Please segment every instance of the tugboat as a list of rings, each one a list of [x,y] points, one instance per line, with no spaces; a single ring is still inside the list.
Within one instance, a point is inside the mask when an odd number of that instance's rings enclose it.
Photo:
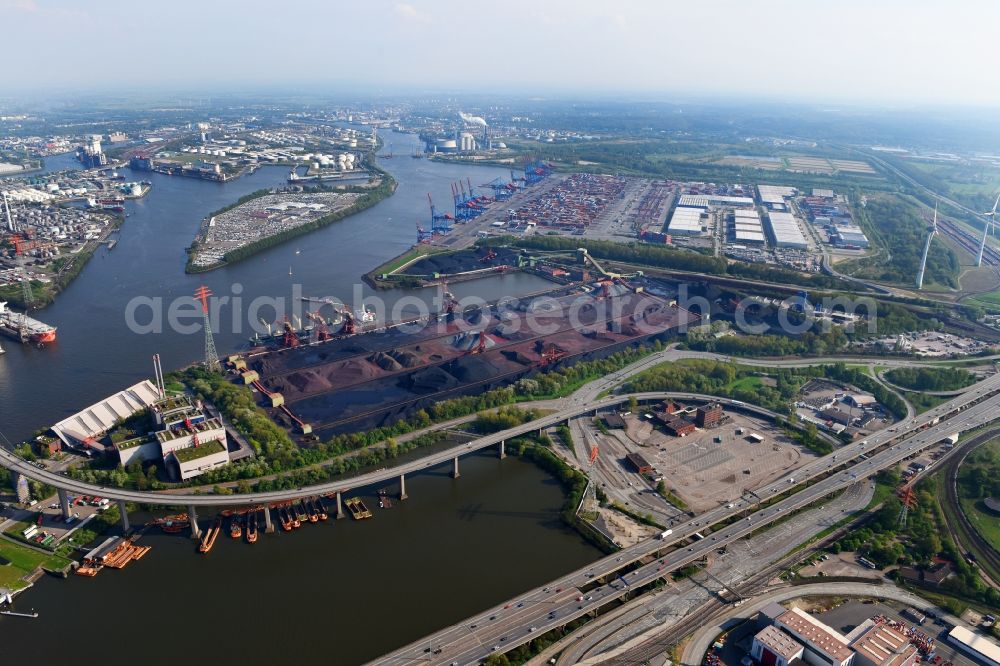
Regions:
[[[257,519],[256,510],[248,511],[246,515],[246,525],[247,539],[248,543],[252,544],[256,542],[258,537],[257,528]]]
[[[158,522],[164,533],[179,533],[190,526],[190,522],[187,514],[185,513],[165,517]]]
[[[240,525],[239,516],[234,514],[231,519],[230,528],[230,532],[231,538],[235,539],[239,539],[242,535],[242,529]]]

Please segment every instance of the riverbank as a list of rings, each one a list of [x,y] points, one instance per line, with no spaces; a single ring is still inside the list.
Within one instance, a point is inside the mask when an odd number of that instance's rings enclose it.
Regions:
[[[52,304],[55,300],[57,295],[66,289],[79,275],[101,245],[107,243],[110,236],[120,229],[125,220],[125,214],[116,214],[112,216],[113,221],[98,238],[86,242],[78,251],[57,256],[49,265],[54,272],[48,282],[37,280],[31,280],[31,290],[33,298],[32,308],[42,308]],[[0,301],[8,302],[13,308],[26,309],[21,284],[11,284],[0,287]]]
[[[189,274],[205,273],[238,262],[293,239],[320,229],[370,208],[393,194],[398,186],[395,180],[388,172],[372,165],[369,169],[370,174],[378,176],[378,184],[374,186],[355,186],[340,188],[319,187],[315,188],[305,188],[307,192],[322,192],[327,191],[347,194],[360,193],[358,199],[348,207],[333,212],[318,219],[257,240],[226,253],[220,262],[204,265],[195,265],[194,258],[208,230],[208,222],[212,217],[264,196],[274,193],[274,190],[259,190],[247,195],[231,205],[222,208],[206,217],[195,240],[188,249],[188,256],[185,272]]]

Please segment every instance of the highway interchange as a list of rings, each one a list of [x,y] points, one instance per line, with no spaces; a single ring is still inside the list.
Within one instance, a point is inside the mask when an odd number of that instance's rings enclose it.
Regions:
[[[562,626],[626,594],[633,587],[643,586],[704,557],[719,548],[826,496],[836,493],[941,441],[953,433],[975,429],[1000,417],[1000,376],[994,375],[959,397],[816,460],[796,472],[794,484],[783,478],[756,491],[764,500],[794,488],[801,490],[762,509],[742,500],[705,513],[686,523],[676,526],[667,540],[649,539],[615,553],[555,581],[372,662],[383,665],[420,663],[435,664],[475,664],[492,652],[505,651],[530,640],[535,634]],[[739,519],[700,540],[693,539],[695,533],[738,515]],[[692,538],[690,546],[681,546],[661,556],[657,553]],[[632,564],[649,557],[654,558],[634,570],[627,570]],[[810,485],[800,487],[805,480],[825,475]],[[613,577],[608,583],[596,582],[608,576]],[[739,514],[753,510],[744,518]]]
[[[506,651],[550,629],[559,627],[659,578],[700,559],[721,547],[820,499],[836,493],[940,441],[950,434],[978,428],[1000,416],[1000,375],[993,375],[950,401],[811,462],[794,472],[794,482],[784,477],[756,491],[764,501],[795,489],[797,493],[763,508],[743,500],[708,511],[685,523],[678,521],[668,539],[647,539],[510,601],[374,661],[379,664],[427,663],[431,664],[476,663],[494,651]],[[268,493],[222,495],[168,494],[95,486],[40,469],[0,447],[0,463],[14,471],[70,492],[151,505],[231,506],[283,501],[309,495],[328,494],[377,483],[453,461],[460,456],[494,446],[522,434],[539,431],[629,400],[628,394],[598,397],[634,374],[664,361],[694,357],[775,366],[813,365],[835,359],[765,361],[669,350],[648,356],[625,369],[592,382],[558,404],[563,408],[534,421],[394,467],[315,486]],[[658,392],[633,395],[641,401],[672,399],[697,401],[718,400],[732,407],[772,418],[774,413],[742,402],[683,392]],[[912,365],[913,360],[861,358],[866,363]],[[693,535],[732,518],[731,523],[699,540]],[[808,479],[818,479],[810,485],[801,487]],[[917,433],[901,443],[905,435]],[[867,459],[854,460],[864,453]]]

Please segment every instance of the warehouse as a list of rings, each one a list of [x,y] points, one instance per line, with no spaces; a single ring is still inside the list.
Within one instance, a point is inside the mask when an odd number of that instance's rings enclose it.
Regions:
[[[708,194],[709,195],[681,195],[678,202],[678,206],[705,208],[712,206],[739,206],[754,207],[754,200],[749,197],[732,196]]]
[[[860,248],[866,248],[870,245],[866,236],[859,226],[838,226],[831,235],[836,244],[842,246],[852,246]]]
[[[1000,666],[1000,645],[983,635],[961,626],[955,626],[948,634],[948,641],[964,652],[981,662],[991,666]]]
[[[675,209],[668,226],[668,232],[675,235],[700,235],[703,231],[701,219],[702,212],[699,208],[687,207],[679,207]]]
[[[757,187],[761,202],[770,208],[777,206],[784,206],[785,199],[792,197],[797,191],[792,187],[767,185],[758,185]]]
[[[808,249],[809,245],[794,215],[784,212],[770,211],[768,217],[771,237],[776,247],[783,248]]]

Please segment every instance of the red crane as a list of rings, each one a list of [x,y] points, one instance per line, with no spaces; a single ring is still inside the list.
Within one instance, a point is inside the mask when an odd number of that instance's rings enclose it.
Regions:
[[[283,329],[283,346],[286,348],[293,348],[299,346],[300,341],[290,321],[286,315],[282,321]]]
[[[319,313],[313,312],[307,312],[306,316],[310,318],[314,323],[314,329],[317,340],[322,341],[330,340],[331,336],[327,323]]]
[[[356,331],[356,324],[354,316],[349,309],[345,305],[342,312],[344,319],[344,324],[341,333],[344,335],[353,335]]]

